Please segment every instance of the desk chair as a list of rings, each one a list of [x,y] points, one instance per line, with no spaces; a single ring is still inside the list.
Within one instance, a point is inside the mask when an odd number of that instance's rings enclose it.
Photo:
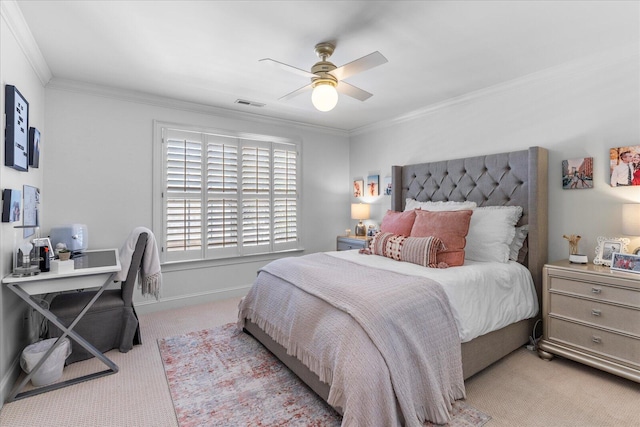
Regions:
[[[148,233],[140,233],[132,257],[131,263],[125,281],[121,282],[121,289],[111,289],[104,292],[73,329],[103,353],[117,347],[123,353],[127,352],[135,345],[142,344],[138,319],[132,301],[133,291],[148,237]],[[81,291],[61,294],[55,297],[50,304],[50,311],[57,316],[65,326],[69,326],[94,295],[97,291]],[[93,357],[94,356],[72,340],[72,353],[66,361],[67,364]],[[62,331],[53,324],[49,323],[48,338],[62,336]]]

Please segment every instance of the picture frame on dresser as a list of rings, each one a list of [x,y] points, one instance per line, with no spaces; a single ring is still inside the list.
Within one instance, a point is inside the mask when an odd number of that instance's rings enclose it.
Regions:
[[[628,254],[614,253],[612,258],[611,269],[613,271],[621,271],[631,273],[640,274],[640,255]]]
[[[597,238],[597,244],[595,252],[595,257],[593,261],[594,264],[599,265],[611,266],[613,254],[616,253],[627,253],[630,239],[626,238],[604,237],[601,236]]]
[[[5,108],[6,118],[5,141],[5,165],[20,171],[28,171],[29,161],[29,103],[14,85],[5,85]]]

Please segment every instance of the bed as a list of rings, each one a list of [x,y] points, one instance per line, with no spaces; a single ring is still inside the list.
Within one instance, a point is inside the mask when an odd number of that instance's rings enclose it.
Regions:
[[[528,225],[528,233],[519,262],[529,271],[537,301],[541,301],[542,277],[542,268],[547,259],[547,151],[537,146],[521,151],[403,166],[393,166],[392,171],[393,189],[391,199],[391,211],[403,211],[408,198],[423,202],[433,201],[474,202],[480,207],[493,206],[522,206],[522,213],[517,226]],[[460,343],[461,375],[465,380],[528,342],[539,314],[507,325]],[[306,357],[297,358],[289,354],[280,334],[274,334],[269,322],[255,322],[242,314],[242,302],[239,324],[273,353],[325,401],[336,402],[336,392],[328,384],[332,378],[332,373],[325,372]],[[400,424],[412,425],[404,417],[401,407],[397,416]],[[444,420],[434,420],[432,414],[426,414],[426,418],[438,422]],[[338,412],[345,413],[345,408],[337,406]],[[344,340],[356,340],[358,336],[354,335]],[[366,420],[356,420],[362,425],[367,425]],[[389,386],[376,383],[373,388]],[[291,291],[293,297],[297,298],[296,291]],[[313,324],[304,327],[314,328]],[[288,294],[283,299],[290,299]],[[366,374],[364,370],[359,374]]]

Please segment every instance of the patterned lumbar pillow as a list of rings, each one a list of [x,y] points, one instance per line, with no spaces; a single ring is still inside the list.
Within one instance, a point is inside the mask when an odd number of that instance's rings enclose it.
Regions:
[[[384,256],[396,260],[433,268],[439,268],[448,267],[445,265],[439,265],[437,261],[437,255],[438,251],[445,250],[444,245],[440,239],[434,236],[420,237],[408,237],[385,232],[379,232],[372,240],[370,246],[370,251],[374,254]]]

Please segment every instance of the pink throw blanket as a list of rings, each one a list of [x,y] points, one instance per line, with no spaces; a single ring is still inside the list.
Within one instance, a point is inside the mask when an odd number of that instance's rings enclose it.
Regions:
[[[438,423],[449,422],[452,401],[465,397],[458,332],[446,296],[439,284],[431,280],[366,267],[323,254],[313,254],[301,257],[277,260],[266,266],[259,275],[252,289],[240,304],[239,326],[243,325],[245,317],[250,319],[330,385],[329,404],[343,409],[343,425],[396,425],[419,426],[426,420]]]

